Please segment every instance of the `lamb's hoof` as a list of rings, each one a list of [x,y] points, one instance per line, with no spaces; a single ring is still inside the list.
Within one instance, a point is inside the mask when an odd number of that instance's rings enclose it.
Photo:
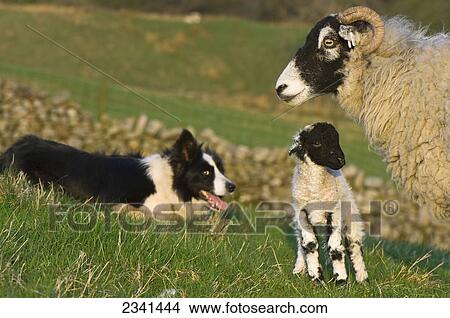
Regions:
[[[361,281],[356,281],[360,284],[369,284],[370,283],[370,279],[369,278],[365,278],[365,279]]]
[[[293,269],[292,273],[295,275],[297,274],[300,275],[304,274],[306,272],[306,268],[305,267],[301,267],[297,268],[297,267]]]
[[[319,276],[313,276],[309,275],[310,278],[313,283],[319,285],[324,285],[325,283],[324,278],[322,273],[321,272]]]
[[[324,279],[323,271],[321,267],[318,267],[316,273],[312,271],[309,271],[308,274],[313,283],[317,283],[322,285],[325,284]]]
[[[346,280],[348,279],[337,279],[335,282],[336,286],[342,286],[346,285],[348,281]]]
[[[363,272],[361,273],[357,273],[355,274],[356,280],[359,283],[363,283],[368,282],[368,276],[367,272]]]
[[[321,286],[325,284],[325,280],[324,282],[323,278],[317,277],[315,278],[311,278],[311,282],[316,285],[320,285]]]
[[[333,281],[335,282],[336,286],[342,286],[347,284],[348,282],[347,278],[338,278],[338,274],[334,274],[332,280]]]

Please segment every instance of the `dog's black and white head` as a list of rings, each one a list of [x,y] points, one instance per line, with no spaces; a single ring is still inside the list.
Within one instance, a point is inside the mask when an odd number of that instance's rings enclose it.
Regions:
[[[293,144],[289,151],[289,155],[295,154],[299,160],[305,161],[306,156],[314,163],[318,165],[327,167],[336,170],[341,169],[345,164],[345,157],[339,143],[339,135],[333,125],[323,122],[319,122],[305,127],[296,134],[293,139]]]
[[[224,166],[219,156],[212,150],[208,148],[204,149],[188,130],[184,130],[171,148],[165,152],[174,173],[173,188],[184,202],[188,202],[194,199],[206,201],[213,208],[220,210],[226,209],[227,205],[222,199],[222,196],[233,193],[236,188],[235,184],[224,175]]]
[[[276,91],[279,98],[291,105],[296,106],[313,97],[329,93],[337,93],[338,87],[342,84],[344,75],[343,74],[344,63],[353,49],[359,45],[361,37],[370,30],[370,25],[363,21],[358,21],[348,25],[341,24],[338,19],[338,15],[331,15],[321,20],[312,28],[307,36],[304,46],[300,48],[281,74],[278,79],[276,85]]]

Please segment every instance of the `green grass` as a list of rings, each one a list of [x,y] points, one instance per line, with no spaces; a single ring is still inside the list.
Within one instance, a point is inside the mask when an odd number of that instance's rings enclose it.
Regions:
[[[30,187],[23,180],[5,175],[0,178],[0,287],[0,297],[80,297],[129,297],[133,296],[152,297],[160,295],[163,290],[175,288],[178,292],[176,296],[201,297],[449,297],[450,283],[449,253],[401,243],[384,242],[372,239],[366,241],[365,256],[371,283],[355,284],[353,276],[349,285],[338,288],[331,283],[321,286],[314,285],[306,278],[291,274],[295,254],[293,237],[283,235],[273,229],[265,235],[236,235],[214,236],[203,234],[189,234],[182,232],[175,234],[158,234],[151,230],[139,233],[122,231],[115,221],[109,231],[106,227],[106,221],[101,216],[94,230],[87,232],[77,232],[69,228],[66,221],[59,224],[50,232],[48,205],[57,203],[68,204],[75,203],[57,191],[44,191],[36,187]],[[326,276],[330,278],[330,264],[326,268]]]

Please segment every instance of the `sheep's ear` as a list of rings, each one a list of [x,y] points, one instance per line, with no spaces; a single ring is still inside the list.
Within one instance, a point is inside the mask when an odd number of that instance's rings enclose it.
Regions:
[[[367,32],[371,30],[370,26],[371,25],[364,21],[356,21],[351,24],[347,25],[340,25],[339,34],[340,37],[347,41],[349,48],[353,48],[360,44],[362,37],[367,36]]]
[[[296,152],[298,148],[298,146],[299,145],[295,144],[291,146],[288,153],[289,155],[290,156]]]
[[[304,160],[304,155],[305,157],[306,152],[301,143],[294,143],[289,150],[289,156],[295,154],[299,159]]]
[[[194,160],[200,151],[200,147],[194,137],[188,130],[184,129],[173,146],[174,153],[177,158],[182,161],[190,161]]]

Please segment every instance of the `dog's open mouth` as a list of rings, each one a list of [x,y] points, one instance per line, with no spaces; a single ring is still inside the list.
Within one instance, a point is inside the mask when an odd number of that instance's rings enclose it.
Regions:
[[[227,203],[217,196],[209,192],[203,190],[201,191],[200,192],[200,196],[206,201],[207,201],[210,208],[215,209],[219,211],[223,211],[227,209],[228,205]]]

